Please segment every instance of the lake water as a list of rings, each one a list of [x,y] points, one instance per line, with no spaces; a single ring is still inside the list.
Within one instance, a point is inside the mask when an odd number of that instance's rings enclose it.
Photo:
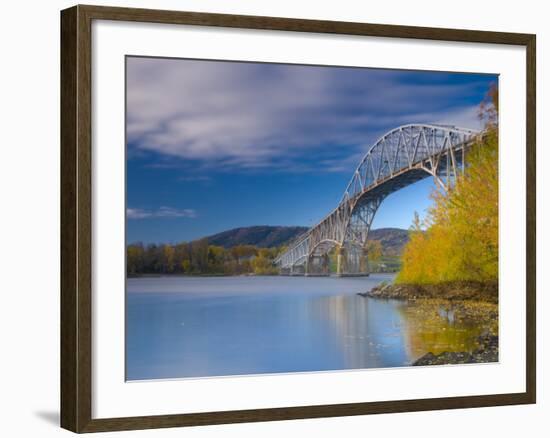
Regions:
[[[452,314],[439,309],[434,312],[418,312],[413,305],[393,300],[378,300],[357,296],[380,282],[393,280],[392,275],[376,274],[369,277],[344,278],[322,277],[168,277],[132,278],[127,281],[126,348],[127,380],[216,376],[405,366],[427,352],[462,351],[472,345],[478,333],[476,327],[460,325],[453,321]]]

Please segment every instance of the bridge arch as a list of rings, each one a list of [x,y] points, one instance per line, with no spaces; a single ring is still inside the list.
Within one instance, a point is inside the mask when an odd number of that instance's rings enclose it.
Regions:
[[[309,254],[310,255],[314,255],[317,253],[318,255],[326,253],[336,246],[341,245],[341,243],[335,240],[331,239],[326,239],[319,242],[310,249]]]

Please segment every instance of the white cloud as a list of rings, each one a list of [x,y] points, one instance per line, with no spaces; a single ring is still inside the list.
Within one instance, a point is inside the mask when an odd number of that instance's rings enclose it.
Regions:
[[[402,79],[407,73],[360,69],[317,68],[313,67],[145,58],[128,58],[127,133],[130,144],[142,151],[154,151],[162,155],[200,161],[202,165],[213,165],[234,168],[287,168],[299,165],[300,157],[309,154],[325,154],[344,147],[349,155],[365,152],[376,137],[391,128],[410,122],[438,122],[471,125],[474,121],[471,105],[453,106],[448,110],[450,101],[479,94],[480,83],[461,84],[435,83],[411,84]],[[326,168],[316,170],[334,170],[333,157],[328,157]]]
[[[435,114],[432,116],[435,123],[444,124],[452,124],[459,127],[481,130],[483,123],[479,116],[479,108],[478,104],[473,106],[460,108],[443,114],[439,114],[439,118]]]
[[[188,218],[195,218],[197,215],[195,210],[191,209],[178,209],[170,207],[163,206],[155,210],[135,208],[127,208],[126,213],[127,219],[135,219],[158,218],[179,218],[183,217]]]

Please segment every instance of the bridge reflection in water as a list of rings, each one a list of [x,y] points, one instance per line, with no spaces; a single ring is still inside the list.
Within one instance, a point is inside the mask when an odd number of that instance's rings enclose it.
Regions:
[[[321,276],[330,274],[329,252],[334,250],[336,258],[336,276],[353,276],[368,275],[368,256],[366,248],[368,234],[375,215],[382,202],[389,194],[427,177],[432,176],[438,185],[445,191],[455,183],[457,175],[464,172],[465,156],[468,148],[482,135],[474,130],[448,125],[411,124],[398,127],[382,136],[369,150],[355,171],[338,206],[317,224],[296,239],[275,261],[281,274]]]

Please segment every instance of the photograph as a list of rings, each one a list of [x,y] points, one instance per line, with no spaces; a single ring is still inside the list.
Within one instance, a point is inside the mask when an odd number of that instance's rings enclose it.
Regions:
[[[545,324],[544,290],[550,288],[550,269],[545,269],[544,252],[550,245],[550,184],[544,184],[546,155],[550,155],[543,102],[550,102],[549,63],[540,57],[550,40],[550,28],[543,2],[478,2],[451,7],[441,2],[334,2],[187,0],[114,0],[81,4],[63,0],[4,3],[3,86],[2,224],[3,335],[2,436],[52,438],[98,433],[97,437],[274,438],[363,438],[366,434],[429,438],[538,438],[549,422],[550,380],[539,378],[550,359],[544,349],[550,336],[550,324]]]
[[[499,74],[412,70],[135,56],[125,57],[126,231],[125,371],[127,381],[338,371],[381,368],[458,365],[499,362]]]

